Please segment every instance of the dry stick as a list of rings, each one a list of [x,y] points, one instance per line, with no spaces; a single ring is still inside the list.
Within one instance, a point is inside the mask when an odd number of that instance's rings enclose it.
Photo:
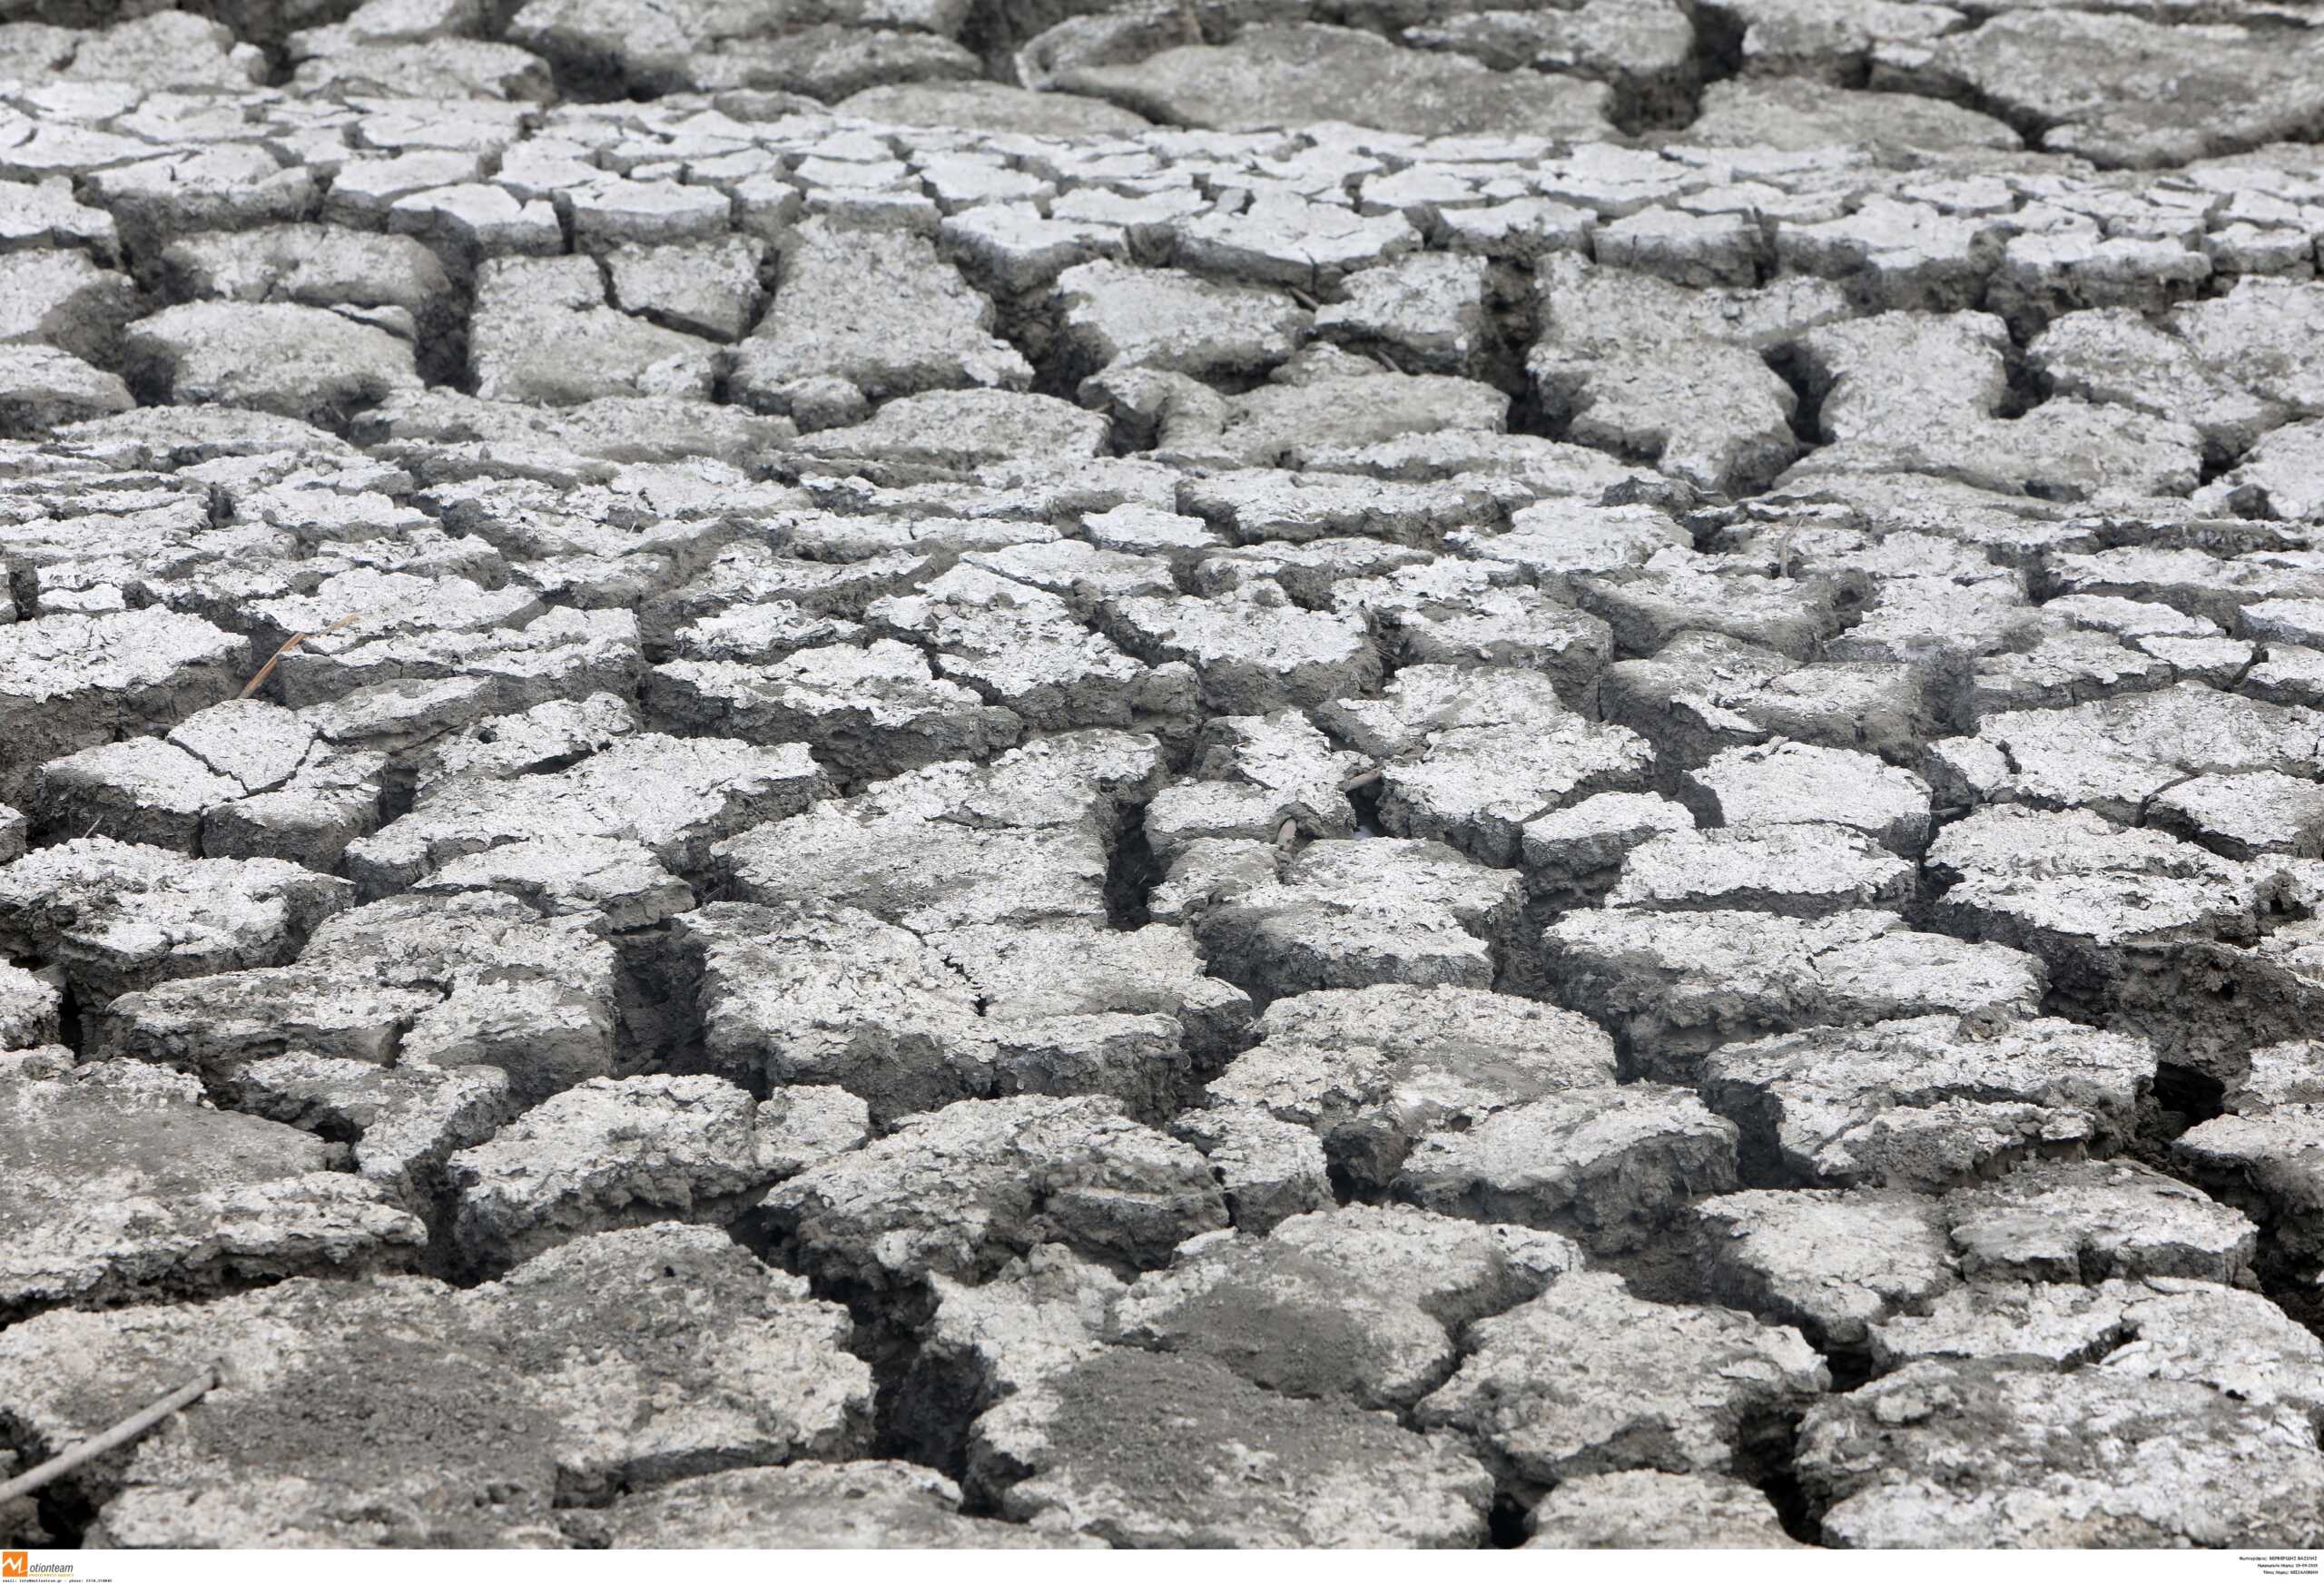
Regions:
[[[209,1366],[194,1378],[94,1438],[83,1442],[0,1485],[0,1502],[32,1493],[75,1468],[133,1440],[159,1421],[200,1398],[218,1382],[216,1366]]]
[[[358,615],[350,614],[316,633],[300,632],[291,635],[249,681],[237,698],[247,699],[259,688],[272,673],[282,656],[311,637],[334,632],[350,625],[358,619]]]

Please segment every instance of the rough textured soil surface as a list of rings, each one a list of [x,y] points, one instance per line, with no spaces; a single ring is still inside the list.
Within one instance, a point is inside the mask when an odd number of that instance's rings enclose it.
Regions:
[[[0,1477],[58,1453],[212,1366],[208,1396],[0,1514],[5,1539],[45,1546],[2314,1546],[2324,1520],[2324,25],[2298,4],[1806,0],[845,0],[799,8],[723,0],[5,0],[0,54]]]

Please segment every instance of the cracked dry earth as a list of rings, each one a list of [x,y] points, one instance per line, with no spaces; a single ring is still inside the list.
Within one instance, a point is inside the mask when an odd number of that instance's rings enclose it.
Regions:
[[[12,0],[0,51],[0,1476],[53,1456],[215,1363],[208,1397],[0,1515],[33,1544],[2308,1546],[2324,1533],[2324,16],[2290,0],[1598,0],[1499,10],[1452,0],[219,0],[183,11]]]

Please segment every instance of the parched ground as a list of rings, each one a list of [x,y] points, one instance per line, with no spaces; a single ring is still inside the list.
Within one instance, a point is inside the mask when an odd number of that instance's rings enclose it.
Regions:
[[[1602,0],[1490,10],[1451,0],[216,0],[186,8],[9,0],[0,54],[0,1478],[62,1451],[213,1366],[221,1384],[139,1441],[0,1510],[5,1538],[44,1545],[2282,1546],[2324,1534],[2324,18],[2290,0]]]

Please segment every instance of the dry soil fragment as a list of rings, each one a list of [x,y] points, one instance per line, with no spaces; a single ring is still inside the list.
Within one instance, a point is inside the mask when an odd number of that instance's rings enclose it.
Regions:
[[[1643,1467],[1679,1473],[1754,1473],[1788,1441],[1785,1421],[1811,1403],[1829,1384],[1824,1363],[1794,1329],[1767,1326],[1734,1310],[1640,1301],[1611,1274],[1590,1272],[1563,1276],[1541,1297],[1478,1324],[1472,1333],[1474,1350],[1453,1379],[1418,1406],[1420,1422],[1467,1431],[1518,1486],[1541,1488],[1585,1475]]]

